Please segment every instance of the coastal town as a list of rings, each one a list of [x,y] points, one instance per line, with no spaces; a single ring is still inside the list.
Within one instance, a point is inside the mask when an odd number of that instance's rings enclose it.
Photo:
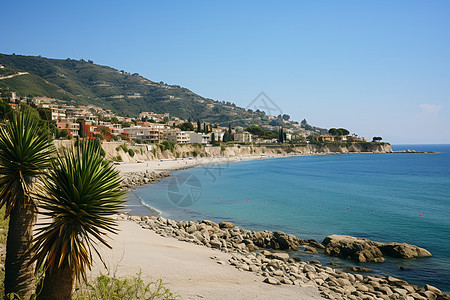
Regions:
[[[51,123],[55,126],[52,134],[54,139],[67,139],[78,138],[99,139],[107,142],[114,141],[132,141],[136,143],[158,143],[168,141],[177,144],[201,144],[206,146],[215,145],[224,142],[229,142],[245,144],[268,144],[291,143],[330,142],[367,142],[366,137],[360,137],[345,130],[339,132],[332,128],[327,135],[317,129],[308,128],[305,120],[293,127],[287,127],[267,125],[245,127],[239,126],[221,126],[198,120],[186,120],[173,116],[168,113],[142,112],[134,118],[120,116],[109,110],[91,104],[80,106],[70,105],[61,100],[43,97],[34,97],[30,99],[25,99],[17,96],[16,92],[9,92],[5,100],[9,100],[9,104],[15,111],[21,103],[26,103],[32,106],[46,111]],[[269,118],[283,118],[274,116],[265,115]]]

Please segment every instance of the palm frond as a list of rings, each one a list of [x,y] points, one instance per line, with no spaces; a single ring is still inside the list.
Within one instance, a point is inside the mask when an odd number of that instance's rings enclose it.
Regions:
[[[11,119],[6,124],[0,127],[0,207],[6,205],[5,217],[7,217],[13,209],[20,209],[24,204],[19,201],[33,201],[31,194],[31,186],[33,179],[42,174],[50,165],[49,157],[54,151],[51,142],[47,136],[38,134],[39,130],[37,120],[33,119],[29,114],[20,112],[14,114]]]
[[[38,229],[33,246],[36,255],[33,260],[37,262],[37,266],[43,265],[45,269],[51,272],[56,272],[63,267],[69,267],[74,273],[76,279],[86,279],[86,268],[90,268],[92,261],[92,252],[97,251],[95,247],[98,243],[110,247],[104,237],[108,233],[117,233],[117,222],[111,217],[122,208],[124,192],[120,190],[120,176],[111,163],[105,161],[101,155],[98,147],[92,142],[84,142],[70,151],[64,151],[53,161],[51,170],[43,181],[45,193],[39,196],[39,204],[44,214],[52,219],[52,223],[47,223]]]

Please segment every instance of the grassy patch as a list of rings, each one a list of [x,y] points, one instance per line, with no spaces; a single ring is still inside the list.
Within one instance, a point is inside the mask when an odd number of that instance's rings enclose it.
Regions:
[[[74,299],[84,300],[123,299],[134,299],[139,300],[162,299],[166,300],[173,299],[179,299],[179,297],[172,294],[169,289],[165,287],[161,280],[154,282],[147,283],[141,278],[142,272],[138,272],[136,276],[120,278],[111,277],[104,275],[99,276],[95,279],[87,284],[77,289],[74,294]]]

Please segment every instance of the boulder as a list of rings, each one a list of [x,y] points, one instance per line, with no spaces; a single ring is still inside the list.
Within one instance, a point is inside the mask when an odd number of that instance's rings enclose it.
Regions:
[[[372,241],[364,239],[357,238],[349,236],[337,235],[331,235],[324,238],[323,244],[325,247],[325,254],[332,256],[340,257],[347,259],[352,259],[361,262],[383,262],[384,260],[382,252],[374,245]]]
[[[219,225],[220,228],[233,228],[236,226],[233,223],[229,222],[220,222]]]
[[[281,285],[280,281],[278,279],[271,277],[266,277],[263,282],[274,285]]]
[[[362,267],[356,266],[351,266],[353,267],[349,267],[345,268],[349,271],[356,272],[369,272],[373,271],[369,268]]]
[[[399,258],[404,258],[427,257],[432,257],[431,253],[425,249],[418,247],[418,246],[405,243],[393,243],[395,242],[387,243],[383,243],[375,242],[375,243],[384,255]]]
[[[318,254],[317,250],[315,248],[308,246],[307,246],[304,251],[307,253],[314,254]]]
[[[430,257],[431,253],[425,249],[421,248],[417,246],[404,243],[385,243],[377,242],[367,239],[341,235],[331,235],[326,237],[322,243],[325,247],[325,254],[363,262],[383,262],[384,258],[383,255],[400,258]]]

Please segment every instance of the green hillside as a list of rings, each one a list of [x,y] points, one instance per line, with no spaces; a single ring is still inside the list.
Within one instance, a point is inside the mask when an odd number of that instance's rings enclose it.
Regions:
[[[231,103],[226,103],[204,98],[183,87],[172,85],[168,85],[162,82],[154,82],[143,77],[138,74],[132,74],[105,66],[95,64],[91,61],[65,59],[50,59],[42,57],[0,54],[0,62],[5,68],[1,70],[0,77],[13,74],[17,72],[28,72],[28,74],[0,80],[0,88],[8,88],[23,97],[42,96],[64,100],[76,105],[91,104],[99,106],[105,109],[110,109],[118,115],[136,117],[141,111],[152,111],[158,113],[163,113],[167,112],[171,115],[185,119],[200,120],[225,126],[230,123],[234,126],[262,125],[266,124],[279,125],[284,124],[279,120],[270,120],[264,116],[264,112],[254,112],[238,107]],[[283,126],[289,127],[290,123]]]

